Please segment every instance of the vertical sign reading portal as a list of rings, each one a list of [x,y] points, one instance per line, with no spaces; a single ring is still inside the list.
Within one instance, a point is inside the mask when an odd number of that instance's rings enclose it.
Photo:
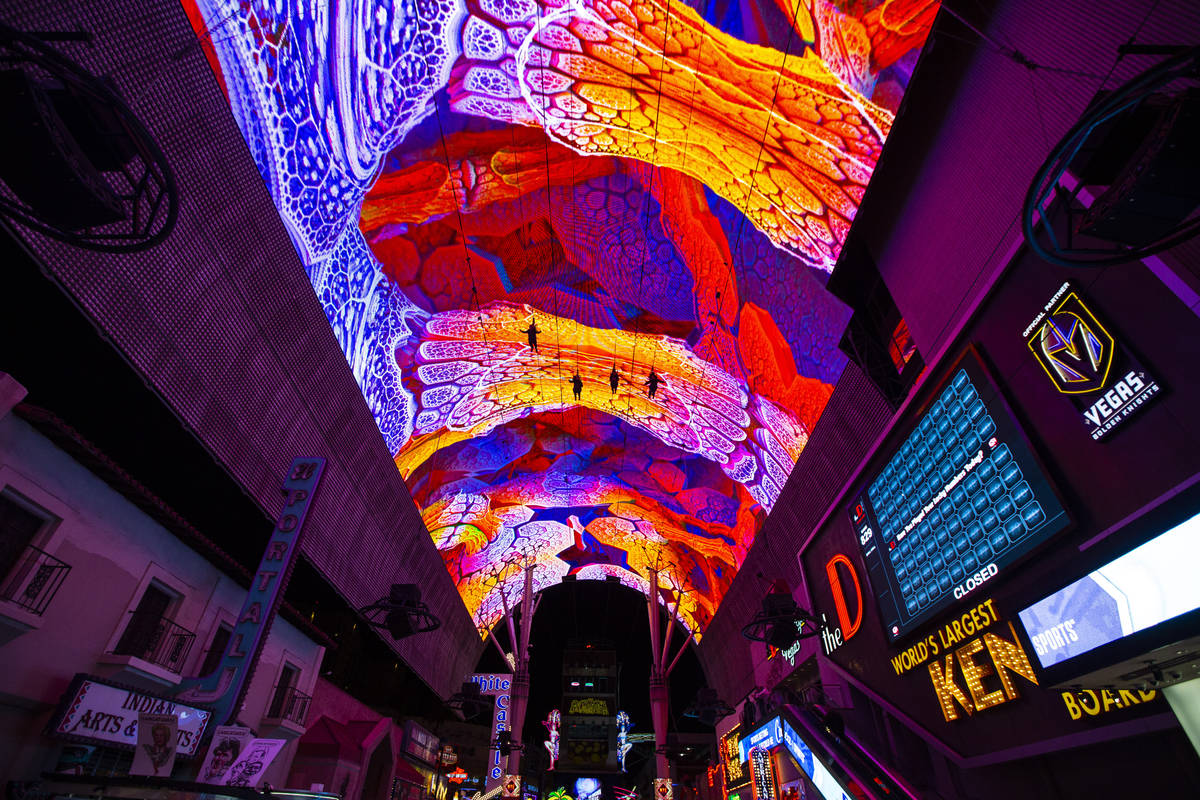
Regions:
[[[250,680],[257,658],[274,617],[293,568],[302,527],[325,464],[324,458],[295,458],[282,487],[285,500],[257,571],[253,577],[246,599],[219,666],[210,675],[184,683],[177,695],[180,699],[212,704],[216,724],[222,724],[234,718]]]
[[[512,674],[474,674],[469,676],[468,680],[479,685],[481,695],[496,697],[491,737],[493,743],[497,740],[499,733],[510,729],[508,716],[511,697]],[[488,793],[503,782],[507,766],[507,758],[500,753],[499,749],[492,749],[487,766],[485,793]]]

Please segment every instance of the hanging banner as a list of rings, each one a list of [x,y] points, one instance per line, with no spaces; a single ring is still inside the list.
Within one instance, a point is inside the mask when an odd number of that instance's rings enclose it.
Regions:
[[[214,731],[209,749],[198,775],[198,782],[215,785],[223,785],[233,764],[246,749],[248,743],[254,739],[251,729],[239,726],[219,726]]]
[[[151,714],[143,713],[138,715],[137,726],[137,743],[129,775],[169,777],[175,764],[179,718],[173,714]]]

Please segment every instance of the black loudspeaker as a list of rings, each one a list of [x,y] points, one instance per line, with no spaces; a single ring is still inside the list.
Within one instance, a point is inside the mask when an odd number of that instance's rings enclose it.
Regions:
[[[420,621],[412,619],[411,610],[421,605],[420,589],[414,584],[394,584],[390,587],[389,602],[391,608],[386,612],[385,625],[393,639],[400,639],[415,634]]]
[[[103,167],[119,162],[120,154],[99,138],[83,135],[82,140],[71,128],[86,131],[93,128],[92,113],[62,89],[41,86],[22,70],[2,70],[0,74],[0,100],[5,110],[4,124],[0,128],[0,177],[17,197],[38,217],[63,229],[76,231],[117,222],[126,219],[120,200],[101,172]],[[63,107],[71,124],[59,113],[59,106]],[[100,166],[91,157],[99,158]]]
[[[1089,163],[1088,178],[1096,182],[1111,175],[1111,186],[1097,198],[1078,224],[1077,232],[1091,237],[1137,247],[1149,244],[1171,233],[1200,206],[1200,123],[1200,91],[1190,90],[1175,98],[1152,97],[1130,114],[1125,126],[1116,125],[1098,154]],[[1143,134],[1138,148],[1128,146],[1139,132]],[[1113,163],[1117,154],[1126,155],[1118,170]]]
[[[742,711],[740,716],[741,728],[744,734],[752,732],[760,720],[760,710],[756,698],[747,698],[743,705]]]

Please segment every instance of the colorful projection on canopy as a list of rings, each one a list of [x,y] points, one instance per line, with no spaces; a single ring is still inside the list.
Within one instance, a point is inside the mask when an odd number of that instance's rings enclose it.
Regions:
[[[612,576],[644,592],[650,564],[661,567],[658,593],[697,638],[705,629],[797,461],[845,362],[836,348],[849,312],[823,288],[859,206],[938,6],[928,0],[692,2],[681,0],[351,0],[340,4],[183,0],[228,95],[231,108],[379,429],[481,634],[520,599],[523,562],[533,559],[535,592],[571,574],[584,579]]]

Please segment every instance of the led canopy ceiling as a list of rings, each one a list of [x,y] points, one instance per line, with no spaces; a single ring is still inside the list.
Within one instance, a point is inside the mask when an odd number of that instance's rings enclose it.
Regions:
[[[184,0],[203,44],[224,82],[230,105],[388,447],[481,633],[520,597],[522,561],[533,560],[537,591],[565,577],[615,577],[645,591],[650,566],[661,566],[660,596],[678,600],[678,617],[697,638],[710,620],[806,443],[845,361],[836,348],[849,312],[823,288],[860,203],[938,6],[929,0],[760,0],[756,2],[659,0],[348,0],[338,1]]]

